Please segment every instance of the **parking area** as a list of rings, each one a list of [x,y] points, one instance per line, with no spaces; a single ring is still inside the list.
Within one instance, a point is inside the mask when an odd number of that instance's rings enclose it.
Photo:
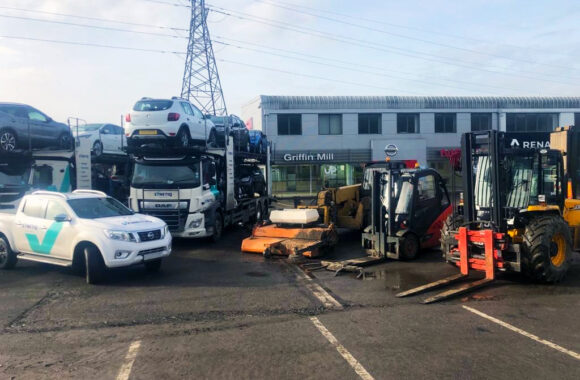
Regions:
[[[109,272],[103,285],[89,286],[69,269],[21,261],[14,270],[0,272],[0,322],[2,326],[0,341],[0,378],[16,379],[61,378],[88,378],[147,379],[175,377],[200,378],[431,378],[545,378],[576,379],[580,377],[580,333],[576,316],[580,306],[580,257],[575,256],[573,265],[565,281],[557,285],[528,284],[518,276],[504,277],[488,288],[443,303],[423,305],[420,297],[401,299],[394,297],[397,292],[454,273],[455,269],[443,263],[438,251],[427,252],[414,262],[388,262],[369,268],[363,280],[351,274],[336,276],[330,271],[317,271],[307,274],[299,267],[284,260],[265,260],[261,255],[241,254],[238,246],[248,230],[232,229],[218,245],[203,241],[176,240],[174,254],[165,262],[161,274],[147,274],[141,266]],[[362,254],[357,234],[344,234],[334,254],[335,258]]]

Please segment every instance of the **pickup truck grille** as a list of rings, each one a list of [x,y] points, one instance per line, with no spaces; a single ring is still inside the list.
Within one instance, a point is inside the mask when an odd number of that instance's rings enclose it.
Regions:
[[[152,230],[150,231],[138,232],[139,238],[141,242],[145,242],[157,240],[161,239],[161,230]]]

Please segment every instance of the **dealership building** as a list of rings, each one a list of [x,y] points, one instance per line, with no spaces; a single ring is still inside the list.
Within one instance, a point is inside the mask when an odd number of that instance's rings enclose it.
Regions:
[[[363,164],[370,161],[385,159],[385,147],[396,154],[393,159],[407,160],[416,159],[423,166],[436,168],[447,178],[450,173],[449,161],[444,155],[459,148],[461,135],[466,132],[493,129],[510,132],[548,132],[558,126],[580,124],[580,97],[461,97],[353,96],[267,96],[261,95],[243,106],[242,115],[249,128],[264,131],[272,144],[273,161],[272,166],[272,193],[278,196],[303,196],[314,195],[324,186],[340,186],[361,182]]]

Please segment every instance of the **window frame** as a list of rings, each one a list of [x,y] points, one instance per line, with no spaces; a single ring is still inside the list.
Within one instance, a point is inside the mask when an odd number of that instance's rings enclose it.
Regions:
[[[457,113],[449,112],[442,113],[435,113],[434,132],[437,134],[448,134],[457,133]],[[453,121],[452,126],[452,131],[449,131],[447,127],[448,127],[446,120],[448,120],[449,117]],[[443,121],[442,130],[438,130],[438,119]]]
[[[302,114],[277,114],[277,132],[279,136],[301,136],[303,131],[302,130]],[[298,130],[293,130],[293,126],[290,124],[293,119],[298,121]],[[281,133],[283,127],[287,128],[286,129],[285,133]],[[285,126],[281,124],[284,119],[286,121]]]
[[[492,113],[471,113],[471,118],[470,127],[472,132],[479,131],[485,131],[493,129],[492,122]],[[484,115],[485,116],[489,117],[488,128],[489,129],[481,129],[481,119]],[[474,116],[476,120],[477,119],[478,119],[477,124],[478,122],[477,128],[474,129]]]
[[[358,135],[382,135],[382,113],[358,113]],[[374,133],[371,129],[371,117],[377,117],[377,131]],[[366,117],[366,132],[362,131],[361,124]]]
[[[330,113],[326,114],[318,114],[318,134],[321,135],[343,135],[343,119],[342,114],[337,114]],[[337,118],[339,121],[339,133],[332,133],[332,130],[331,125],[332,125],[331,121],[333,117]],[[321,120],[325,118],[327,118],[328,122],[328,133],[323,133],[321,130]]]
[[[397,113],[397,134],[420,134],[420,118],[419,113]],[[413,119],[413,131],[409,133],[409,119]],[[404,132],[401,127],[402,119],[405,119],[405,126],[406,130]]]

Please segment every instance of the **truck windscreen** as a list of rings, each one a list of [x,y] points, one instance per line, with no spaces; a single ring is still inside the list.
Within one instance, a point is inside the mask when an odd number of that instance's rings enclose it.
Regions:
[[[156,165],[136,163],[132,179],[131,186],[137,188],[196,188],[201,185],[200,174],[200,162],[183,165]]]

